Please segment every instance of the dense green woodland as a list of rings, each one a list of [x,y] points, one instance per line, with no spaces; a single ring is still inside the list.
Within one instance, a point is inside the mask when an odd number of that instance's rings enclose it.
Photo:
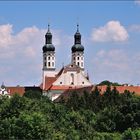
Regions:
[[[111,91],[109,86],[103,95],[101,95],[97,88],[90,94],[85,92],[81,95],[75,92],[71,93],[68,100],[61,99],[59,103],[55,103],[50,101],[47,97],[43,97],[40,92],[34,92],[30,91],[26,92],[23,97],[16,95],[10,98],[4,97],[0,97],[0,139],[5,140],[26,139],[59,140],[121,140],[119,139],[126,140],[130,139],[135,140],[140,139],[140,97],[136,96],[128,91],[123,94],[119,94],[115,88]]]

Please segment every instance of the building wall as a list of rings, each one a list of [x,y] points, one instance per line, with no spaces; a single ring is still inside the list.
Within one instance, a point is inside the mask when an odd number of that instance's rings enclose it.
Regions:
[[[58,85],[73,86],[88,86],[92,85],[86,78],[83,74],[82,72],[77,73],[76,71],[69,71],[65,73],[61,73],[63,74],[52,84],[54,85]]]
[[[65,90],[49,90],[47,91],[43,91],[43,95],[48,97],[49,99],[53,101],[59,97],[64,91]]]

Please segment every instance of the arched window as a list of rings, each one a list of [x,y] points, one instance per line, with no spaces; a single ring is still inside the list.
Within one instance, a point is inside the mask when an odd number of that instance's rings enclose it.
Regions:
[[[49,55],[48,60],[50,60],[50,56]]]
[[[52,66],[54,67],[54,62],[52,62]]]
[[[81,67],[83,67],[83,62],[81,62]]]
[[[74,85],[74,75],[75,74],[71,73],[71,85]]]
[[[48,62],[48,67],[50,67],[50,62]]]
[[[79,57],[77,57],[77,60],[79,60]]]
[[[77,62],[78,67],[79,66],[79,62]]]

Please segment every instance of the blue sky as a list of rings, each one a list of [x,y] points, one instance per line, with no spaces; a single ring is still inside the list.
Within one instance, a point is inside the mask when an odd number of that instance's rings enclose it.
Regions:
[[[134,84],[140,84],[140,13],[140,1],[75,1],[45,1],[41,2],[37,1],[4,2],[0,1],[0,6],[0,76],[0,82],[4,81],[6,85],[37,85],[41,83],[42,75],[42,47],[44,44],[44,35],[47,30],[48,19],[50,19],[51,29],[53,36],[53,43],[56,47],[56,62],[57,70],[61,69],[62,63],[69,64],[71,59],[71,47],[73,44],[73,36],[76,30],[77,17],[79,19],[80,29],[82,36],[82,43],[85,48],[85,68],[88,72],[93,83],[98,83],[104,80],[109,80],[114,82]]]

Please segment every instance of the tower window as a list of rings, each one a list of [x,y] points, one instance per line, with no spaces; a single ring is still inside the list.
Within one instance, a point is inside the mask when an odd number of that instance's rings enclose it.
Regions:
[[[52,60],[54,60],[54,57],[52,57]]]
[[[44,57],[44,60],[46,60],[46,57]]]
[[[77,60],[79,60],[79,57],[77,57]]]
[[[50,57],[48,57],[48,60],[50,60]]]
[[[44,62],[44,66],[46,66],[46,62]]]
[[[59,83],[62,84],[62,82]]]
[[[50,62],[48,62],[48,66],[50,67]]]
[[[73,59],[75,60],[75,56]]]
[[[83,62],[81,62],[81,66],[83,67]]]
[[[81,83],[84,84],[84,82]]]
[[[52,66],[54,67],[54,62],[52,62]]]
[[[78,67],[79,66],[79,62],[77,62]]]
[[[81,60],[83,60],[83,57],[81,57]]]

